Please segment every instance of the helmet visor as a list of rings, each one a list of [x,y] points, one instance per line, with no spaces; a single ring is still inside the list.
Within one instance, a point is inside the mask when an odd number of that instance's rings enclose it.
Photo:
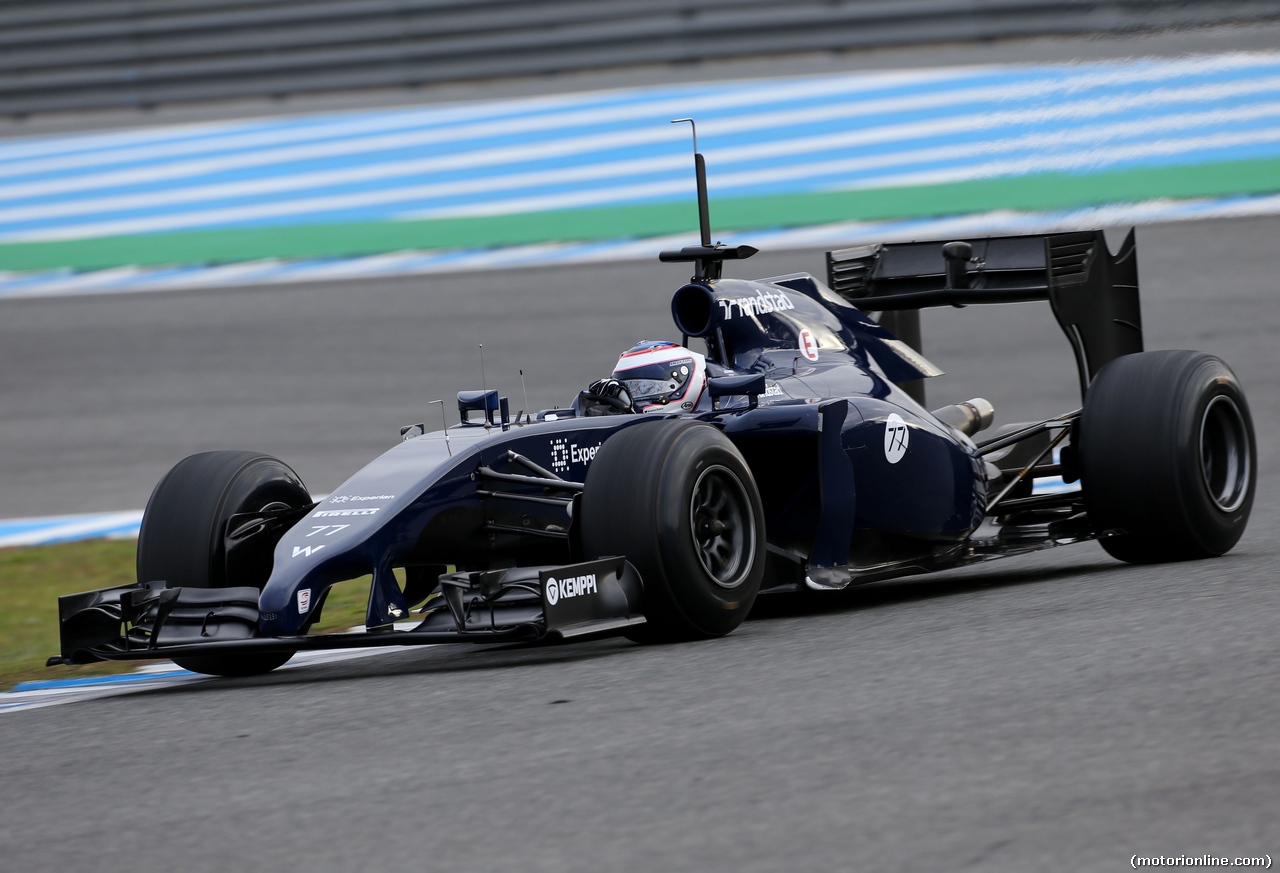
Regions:
[[[614,372],[613,377],[624,384],[636,404],[665,403],[683,396],[687,389],[689,380],[695,371],[695,364],[691,357],[659,363],[648,364]]]

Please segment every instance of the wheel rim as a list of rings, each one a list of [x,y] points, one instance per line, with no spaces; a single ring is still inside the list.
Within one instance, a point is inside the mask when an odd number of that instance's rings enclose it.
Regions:
[[[1249,438],[1242,413],[1233,399],[1225,395],[1218,395],[1211,400],[1205,409],[1200,428],[1200,454],[1202,479],[1210,496],[1218,508],[1225,512],[1234,511],[1243,503],[1247,495],[1250,470]]]
[[[724,466],[712,466],[702,472],[694,485],[690,507],[690,517],[695,550],[702,566],[714,583],[722,588],[731,589],[741,585],[750,573],[754,555],[756,534],[751,506],[741,480]]]

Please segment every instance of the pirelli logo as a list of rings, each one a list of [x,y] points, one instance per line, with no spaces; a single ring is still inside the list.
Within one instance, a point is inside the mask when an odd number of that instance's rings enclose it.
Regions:
[[[368,516],[373,515],[379,512],[379,508],[358,508],[354,509],[322,510],[315,512],[312,517],[337,517],[360,516]]]

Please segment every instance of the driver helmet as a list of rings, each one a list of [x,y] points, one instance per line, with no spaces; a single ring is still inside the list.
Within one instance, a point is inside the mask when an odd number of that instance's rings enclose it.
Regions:
[[[636,409],[643,412],[677,409],[687,411],[694,409],[705,390],[706,380],[706,360],[704,356],[674,342],[645,340],[621,355],[611,376],[626,386]]]

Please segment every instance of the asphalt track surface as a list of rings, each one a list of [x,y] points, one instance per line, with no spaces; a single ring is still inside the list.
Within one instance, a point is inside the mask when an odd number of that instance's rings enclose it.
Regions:
[[[1280,408],[1276,345],[1280,324],[1275,275],[1280,218],[1138,228],[1147,348],[1197,348],[1223,355],[1243,380],[1259,433],[1259,481],[1252,523],[1237,549],[1222,559],[1148,568],[1119,565],[1092,543],[928,577],[871,585],[827,602],[781,601],[724,640],[647,648],[616,640],[545,649],[440,647],[9,714],[0,719],[0,846],[5,871],[301,869],[316,870],[1120,870],[1133,855],[1280,856],[1280,689],[1276,565]],[[321,286],[9,302],[0,307],[0,372],[4,395],[1,515],[140,506],[165,467],[191,451],[251,447],[283,456],[320,492],[397,438],[399,424],[440,419],[427,401],[480,385],[478,343],[485,343],[486,381],[524,407],[516,370],[524,368],[532,406],[566,402],[636,338],[670,336],[667,303],[685,268],[655,262]],[[930,383],[933,403],[986,395],[1004,422],[1064,411],[1079,403],[1069,352],[1045,306],[1027,305],[927,312],[925,352],[951,373]],[[731,275],[822,271],[821,252],[758,256]]]

